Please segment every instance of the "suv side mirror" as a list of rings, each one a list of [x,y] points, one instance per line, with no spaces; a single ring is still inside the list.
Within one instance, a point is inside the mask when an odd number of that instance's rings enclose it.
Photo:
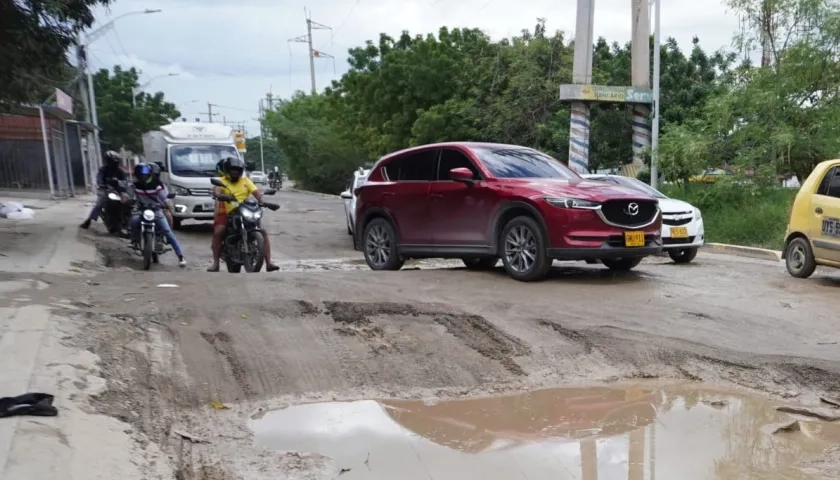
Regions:
[[[342,192],[341,191],[340,197],[343,199],[352,199],[352,195],[349,190],[347,190]]]
[[[470,184],[474,183],[475,179],[472,171],[467,168],[463,167],[455,168],[449,171],[450,179],[454,181],[459,182]]]

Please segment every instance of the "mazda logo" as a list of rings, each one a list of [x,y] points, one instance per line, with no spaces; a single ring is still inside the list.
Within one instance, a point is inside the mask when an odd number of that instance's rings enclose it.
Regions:
[[[639,212],[639,205],[636,203],[629,203],[627,207],[624,211],[627,215],[633,216],[637,215]]]

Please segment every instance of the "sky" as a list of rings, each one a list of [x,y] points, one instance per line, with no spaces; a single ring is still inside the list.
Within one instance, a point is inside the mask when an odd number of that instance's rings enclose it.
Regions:
[[[522,29],[532,29],[538,18],[546,18],[548,31],[561,30],[572,36],[574,31],[576,0],[307,0],[166,0],[115,0],[108,8],[98,6],[92,32],[125,13],[161,9],[159,13],[127,15],[114,21],[105,34],[91,43],[89,58],[92,68],[135,67],[142,72],[140,82],[150,94],[161,90],[189,121],[208,121],[208,103],[213,104],[214,121],[244,124],[249,137],[259,133],[258,102],[270,92],[276,97],[287,97],[297,90],[310,91],[310,78],[306,44],[288,41],[306,34],[306,8],[312,20],[333,29],[313,31],[313,48],[332,55],[334,59],[316,59],[316,86],[320,91],[347,70],[347,50],[368,40],[376,40],[382,31],[396,37],[405,29],[413,34],[435,32],[442,26],[479,28],[495,39],[518,35]],[[737,17],[717,0],[694,2],[664,0],[661,9],[662,38],[674,37],[682,48],[690,47],[692,37],[698,36],[704,49],[711,51],[730,46],[738,24]],[[624,43],[630,39],[632,0],[595,0],[594,35]]]

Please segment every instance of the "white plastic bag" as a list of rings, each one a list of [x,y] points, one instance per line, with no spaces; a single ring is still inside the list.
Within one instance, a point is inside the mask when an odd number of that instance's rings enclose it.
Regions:
[[[34,219],[34,213],[32,209],[24,208],[19,211],[14,211],[6,213],[6,218],[14,220],[29,220]]]
[[[12,201],[4,204],[0,204],[0,217],[8,217],[9,213],[16,212],[20,212],[24,210],[24,205],[18,202]]]

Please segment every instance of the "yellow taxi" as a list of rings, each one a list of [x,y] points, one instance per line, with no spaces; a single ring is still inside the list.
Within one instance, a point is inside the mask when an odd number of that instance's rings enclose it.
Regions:
[[[806,278],[812,275],[818,265],[840,268],[840,159],[821,161],[801,186],[792,206],[785,238],[785,243],[782,255],[790,275],[799,278]]]

